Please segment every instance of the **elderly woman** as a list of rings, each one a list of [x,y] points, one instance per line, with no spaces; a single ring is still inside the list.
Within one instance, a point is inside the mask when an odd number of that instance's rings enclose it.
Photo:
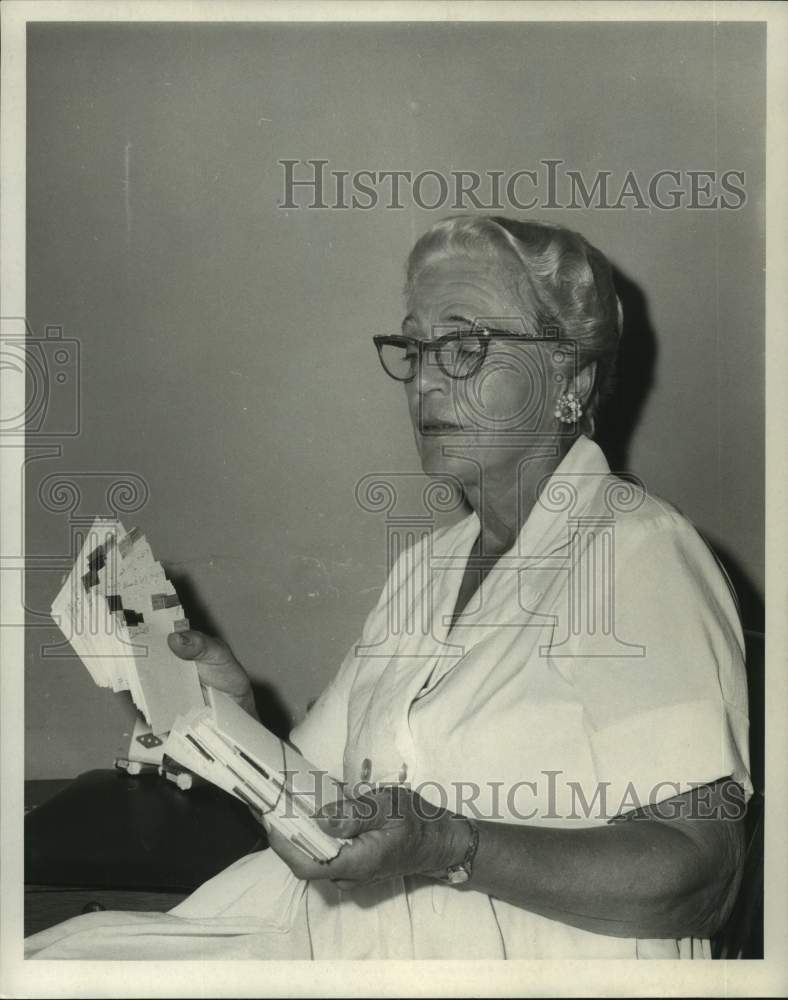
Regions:
[[[454,525],[436,530],[400,554],[363,632],[334,679],[290,738],[306,757],[346,784],[345,808],[319,822],[344,842],[335,860],[319,865],[271,829],[269,850],[243,858],[167,914],[99,914],[78,918],[29,939],[30,957],[586,958],[709,957],[709,938],[725,919],[738,887],[742,847],[741,814],[748,793],[747,708],[742,636],[732,595],[712,555],[691,525],[668,504],[613,476],[592,435],[599,402],[610,385],[623,316],[605,257],[580,236],[555,225],[462,215],[437,223],[414,247],[407,267],[407,310],[400,335],[374,338],[384,370],[402,384],[424,471],[459,483],[471,513]],[[174,652],[197,659],[203,682],[225,691],[254,713],[249,680],[226,647],[194,631],[171,638]]]

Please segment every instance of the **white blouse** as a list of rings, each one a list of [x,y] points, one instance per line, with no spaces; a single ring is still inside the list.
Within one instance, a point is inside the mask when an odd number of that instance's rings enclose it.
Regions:
[[[616,815],[730,775],[749,793],[747,695],[741,629],[732,595],[713,555],[693,527],[671,505],[612,475],[599,446],[581,436],[551,476],[511,550],[496,563],[450,633],[449,625],[468,557],[480,530],[476,514],[425,536],[396,559],[382,594],[334,679],[291,737],[306,757],[348,783],[406,781],[428,801],[477,818],[574,828],[603,824]],[[302,884],[270,850],[239,860],[166,915],[89,914],[28,939],[28,957],[130,957],[175,957],[449,958],[567,958],[710,957],[708,940],[636,940],[593,933],[541,916],[466,887],[453,887],[419,877],[399,877],[344,893],[325,880]]]

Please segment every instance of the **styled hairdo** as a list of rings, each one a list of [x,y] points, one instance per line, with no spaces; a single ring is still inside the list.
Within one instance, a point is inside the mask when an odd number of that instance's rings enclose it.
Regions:
[[[546,327],[558,327],[559,338],[573,341],[576,345],[579,370],[596,361],[595,383],[585,405],[581,425],[586,433],[593,435],[599,404],[612,391],[623,316],[621,304],[614,287],[611,267],[605,256],[581,235],[558,225],[544,222],[521,222],[504,218],[473,215],[457,215],[438,221],[418,240],[408,258],[406,291],[410,289],[421,270],[433,263],[458,256],[473,260],[496,261],[503,267],[503,277],[509,280],[521,306],[526,329],[537,335]]]

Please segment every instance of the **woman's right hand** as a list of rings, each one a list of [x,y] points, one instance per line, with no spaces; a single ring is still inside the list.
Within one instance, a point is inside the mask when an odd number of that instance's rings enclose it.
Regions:
[[[201,684],[213,688],[226,694],[253,717],[257,718],[257,714],[250,680],[243,667],[234,656],[228,646],[223,641],[193,629],[185,631],[171,633],[168,637],[168,644],[172,652],[182,659],[195,661]]]

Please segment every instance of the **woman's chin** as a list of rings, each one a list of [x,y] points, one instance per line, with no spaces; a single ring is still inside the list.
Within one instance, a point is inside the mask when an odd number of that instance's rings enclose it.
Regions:
[[[461,479],[464,472],[467,472],[467,461],[462,460],[455,456],[444,454],[441,448],[431,445],[420,450],[421,463],[423,472],[431,476],[450,476]]]

